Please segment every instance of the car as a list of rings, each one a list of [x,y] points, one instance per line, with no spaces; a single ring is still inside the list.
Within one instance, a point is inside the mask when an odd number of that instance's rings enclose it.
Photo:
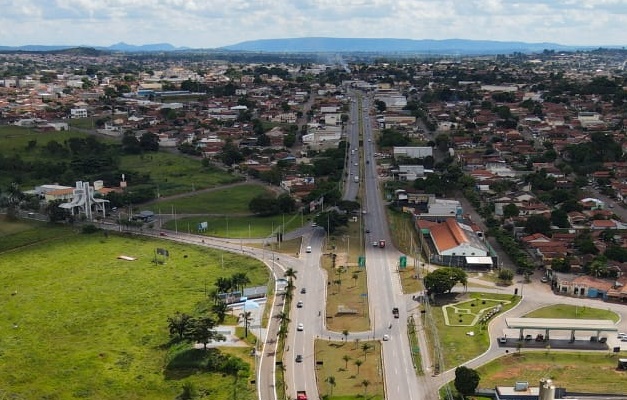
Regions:
[[[621,340],[619,341],[623,342],[627,342],[627,336],[625,336],[619,339]]]
[[[366,164],[369,164],[369,160],[366,160]]]
[[[302,308],[304,303],[303,302],[302,300],[301,300],[297,302],[297,308]]]
[[[535,340],[539,342],[544,341],[544,335],[542,334],[538,334],[535,339]]]
[[[313,227],[317,227],[317,223],[316,222],[312,222],[311,226]]]
[[[527,341],[531,341],[533,337],[531,336],[533,335],[529,334],[525,336],[524,340]]]
[[[399,318],[399,309],[398,307],[394,307],[392,310],[392,311],[394,318]]]
[[[305,294],[306,293],[306,289],[307,288],[303,287],[300,292],[301,294]]]
[[[306,253],[310,253],[312,252],[312,248],[311,246],[307,246],[306,249]]]
[[[303,360],[303,356],[299,354],[298,354],[295,359],[295,360],[297,363],[301,363]]]
[[[389,339],[389,335],[385,334],[384,334],[382,338],[383,341],[388,341]]]
[[[303,331],[304,329],[304,324],[302,323],[298,323],[297,327],[297,331]]]
[[[379,242],[375,241],[372,243],[373,247],[378,247],[378,243]]]
[[[545,276],[544,275],[541,279],[542,284],[543,283],[547,283],[548,282],[548,278]]]
[[[359,164],[358,163],[354,163],[354,166],[358,166]]]
[[[499,337],[498,340],[499,343],[503,344],[507,343],[507,338],[505,337]]]
[[[164,232],[160,232],[160,236],[166,236],[168,235]]]
[[[620,338],[627,337],[627,333],[623,333],[621,332],[617,334],[617,337]]]
[[[368,229],[367,228],[365,232],[367,233],[370,233],[370,230]]]

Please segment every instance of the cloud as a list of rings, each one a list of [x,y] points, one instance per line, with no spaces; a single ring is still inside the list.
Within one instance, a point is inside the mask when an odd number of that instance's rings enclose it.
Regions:
[[[437,39],[458,38],[525,41],[588,45],[627,44],[627,0],[342,0],[183,0],[0,0],[0,45],[41,44],[80,44],[107,45],[121,41],[134,44],[168,42],[178,46],[201,47],[216,47],[259,38],[283,38],[313,36],[348,37],[389,37],[419,39]]]

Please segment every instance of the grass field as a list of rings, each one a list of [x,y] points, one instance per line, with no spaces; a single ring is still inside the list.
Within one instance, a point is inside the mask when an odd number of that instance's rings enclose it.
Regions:
[[[2,126],[0,129],[0,153],[6,155],[18,155],[25,160],[32,160],[46,158],[46,153],[42,152],[42,148],[48,143],[53,140],[62,143],[70,138],[75,137],[85,138],[88,135],[74,131],[44,132],[37,132],[36,130],[17,126]],[[36,141],[36,147],[30,150],[26,149],[29,141]]]
[[[398,250],[411,257],[419,257],[418,250],[416,245],[419,241],[411,220],[411,215],[397,212],[387,209],[387,214],[390,227],[390,232],[395,246]],[[415,277],[420,275],[420,264],[413,265],[408,259],[408,263],[407,268],[399,270],[399,274],[404,293],[414,293],[423,289],[421,281]]]
[[[235,238],[264,238],[269,236],[280,227],[284,219],[282,215],[267,217],[260,217],[252,216],[231,216],[215,217],[201,216],[177,219],[176,223],[172,220],[167,222],[162,226],[166,229],[173,230],[177,229],[182,232],[188,232],[209,236]],[[300,227],[301,220],[299,216],[289,215],[285,215],[285,233]],[[198,232],[197,227],[200,222],[208,222],[208,229],[204,232]]]
[[[45,223],[30,221],[15,221],[7,219],[5,216],[0,216],[0,253],[7,251],[12,250],[31,245],[34,243],[50,240],[57,239],[64,236],[74,234],[74,230],[69,227],[59,227],[51,226]]]
[[[369,306],[367,298],[360,295],[367,292],[367,268],[358,267],[358,256],[364,253],[359,241],[361,228],[359,223],[349,222],[348,227],[339,229],[327,242],[321,261],[322,266],[327,272],[328,280],[332,284],[328,286],[326,304],[327,325],[329,329],[341,332],[346,329],[350,331],[364,331],[370,328]],[[341,306],[358,312],[355,314],[349,314],[337,313]],[[335,270],[330,253],[336,253]],[[366,267],[368,262],[366,258]]]
[[[156,213],[160,211],[164,213],[170,213],[173,211],[179,214],[222,214],[226,215],[239,214],[250,214],[249,205],[250,200],[259,195],[266,194],[274,195],[265,186],[254,184],[245,184],[211,191],[204,193],[199,193],[189,196],[173,199],[157,201],[146,207]]]
[[[332,342],[320,340],[315,341],[315,361],[322,361],[324,365],[317,368],[318,389],[321,396],[328,395],[330,400],[345,400],[363,398],[370,400],[384,400],[384,391],[383,378],[380,373],[382,369],[381,360],[381,345],[378,341],[358,342]],[[329,384],[329,377],[333,377],[335,381],[335,386]],[[362,364],[358,368],[354,361],[360,360]],[[364,344],[369,348],[364,352]],[[369,381],[366,387],[364,381]],[[344,360],[345,355],[348,359]]]
[[[616,323],[620,320],[620,316],[613,311],[594,308],[584,306],[584,307],[562,304],[558,304],[556,305],[548,306],[534,311],[524,316],[530,318],[555,318],[578,319],[600,319],[611,320]]]
[[[537,386],[540,378],[551,378],[557,387],[562,387],[573,392],[589,392],[624,394],[626,393],[627,384],[625,380],[625,371],[616,371],[617,357],[605,354],[589,353],[539,352],[524,352],[520,354],[510,354],[489,363],[477,369],[481,377],[479,388],[493,388],[497,385],[506,386],[513,386],[516,381],[527,381],[533,386]]]
[[[0,262],[2,277],[0,284],[0,320],[4,321],[0,329],[1,356],[0,373],[0,397],[61,399],[78,397],[105,399],[173,399],[180,393],[183,383],[190,382],[210,398],[231,398],[232,378],[209,373],[174,373],[166,368],[172,349],[168,349],[167,317],[178,311],[199,315],[205,299],[205,283],[210,287],[218,276],[229,276],[236,272],[246,272],[253,285],[267,283],[268,272],[259,262],[224,252],[224,268],[221,267],[221,252],[163,241],[98,233],[91,235],[69,235],[65,234],[23,248],[3,253]],[[246,378],[240,378],[238,399],[252,399],[255,391]],[[152,262],[156,246],[168,249],[171,255],[163,265],[155,266]],[[137,257],[136,261],[117,260],[118,255]]]
[[[498,300],[500,299],[512,302],[504,304],[501,313],[515,306],[521,300],[517,296],[488,293],[468,293],[463,295],[459,295],[454,299],[441,296],[438,297],[439,306],[431,306],[434,321],[437,327],[441,347],[443,351],[445,365],[440,369],[444,370],[461,364],[483,353],[489,346],[489,336],[487,330],[487,325],[478,324],[474,326],[447,326],[444,321],[443,305],[450,304],[474,298],[478,299],[479,304],[483,295],[490,299]],[[474,335],[470,337],[467,333],[472,331]],[[430,342],[434,339],[430,337]]]
[[[200,160],[195,159],[165,152],[159,152],[142,155],[126,155],[121,158],[121,169],[133,170],[143,174],[149,174],[151,178],[158,186],[158,192],[162,196],[188,192],[235,182],[241,178],[213,167],[203,167]]]

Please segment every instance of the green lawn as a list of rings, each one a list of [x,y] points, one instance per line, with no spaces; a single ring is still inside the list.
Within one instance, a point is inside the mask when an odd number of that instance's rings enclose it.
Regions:
[[[301,227],[301,219],[299,215],[279,215],[268,217],[246,216],[236,216],[212,217],[202,216],[177,219],[176,225],[173,220],[168,222],[163,225],[165,229],[175,230],[175,225],[178,230],[184,232],[190,231],[192,233],[202,234],[208,236],[238,238],[261,238],[268,237],[275,228],[275,230],[285,222],[285,232]],[[198,232],[197,227],[200,222],[208,222],[208,229],[204,232]]]
[[[167,317],[179,311],[197,315],[205,298],[205,285],[210,286],[220,276],[229,276],[236,272],[246,272],[254,285],[268,282],[268,273],[261,263],[238,255],[164,241],[98,233],[91,235],[67,235],[63,229],[64,235],[3,254],[0,258],[0,296],[2,303],[0,314],[0,395],[7,398],[63,399],[76,397],[106,399],[173,399],[179,394],[183,383],[189,381],[210,398],[228,398],[233,388],[231,378],[216,374],[168,370],[167,366],[173,350],[168,348]],[[152,262],[156,247],[167,248],[171,255],[163,265],[156,266]],[[240,399],[253,399],[255,389],[247,383],[248,376],[240,379]],[[117,260],[118,255],[137,257],[136,261]]]
[[[370,400],[383,400],[384,394],[383,376],[379,373],[381,369],[381,344],[377,341],[365,341],[356,343],[350,340],[346,342],[332,342],[321,340],[315,340],[315,361],[322,361],[323,366],[317,367],[317,373],[318,389],[321,396],[328,395],[330,400],[349,400],[363,398]],[[335,386],[329,385],[328,377],[333,377],[335,381]],[[360,360],[362,364],[357,369],[356,360]],[[362,350],[364,345],[368,346],[366,353]],[[363,381],[368,381],[367,387],[363,386]],[[344,356],[348,356],[348,360],[343,360]],[[305,362],[313,362],[306,359]]]
[[[557,387],[562,387],[574,392],[591,392],[625,394],[627,385],[625,378],[625,372],[616,370],[618,356],[612,356],[607,354],[589,353],[541,352],[524,352],[520,355],[511,354],[493,361],[477,369],[481,377],[479,388],[493,388],[497,385],[506,386],[513,386],[516,381],[527,381],[532,385],[537,386],[540,378],[551,378]]]
[[[620,316],[613,311],[583,306],[584,307],[562,304],[557,304],[541,308],[525,315],[525,317],[532,318],[554,318],[577,319],[598,319],[611,320],[617,323],[620,319]]]
[[[158,187],[159,195],[164,196],[180,193],[191,192],[195,190],[217,186],[238,181],[240,178],[221,170],[211,167],[203,167],[201,161],[196,159],[162,151],[143,155],[126,155],[121,158],[121,169],[133,170],[143,174],[149,174]]]
[[[0,129],[0,153],[8,156],[19,155],[23,160],[50,159],[42,149],[52,140],[62,143],[70,138],[75,137],[85,138],[86,134],[73,131],[47,132],[43,133],[32,129],[14,126],[2,126]],[[32,149],[27,149],[29,141],[36,141],[36,147]]]
[[[201,193],[179,198],[157,201],[146,207],[156,213],[172,213],[173,211],[178,214],[220,214],[224,215],[241,214],[251,215],[249,208],[249,201],[259,195],[264,194],[275,195],[264,186],[256,184],[247,184],[209,191],[205,193]]]
[[[73,229],[69,227],[57,227],[45,223],[33,221],[15,220],[10,220],[4,216],[0,216],[0,254],[5,251],[11,250],[43,241],[57,239],[60,237],[73,234]]]
[[[440,343],[444,356],[445,365],[443,370],[459,365],[483,353],[489,346],[489,336],[487,330],[487,325],[479,324],[472,326],[447,326],[444,321],[444,313],[442,307],[433,305],[432,308],[432,313],[434,321],[437,327]],[[471,298],[477,299],[477,305],[474,307],[481,307],[480,303],[483,296],[487,299],[511,301],[504,304],[501,313],[502,313],[513,307],[519,302],[520,298],[515,296],[489,293],[468,293],[459,296],[454,300],[446,303],[450,304],[467,300]],[[468,335],[468,332],[473,332],[473,336]]]

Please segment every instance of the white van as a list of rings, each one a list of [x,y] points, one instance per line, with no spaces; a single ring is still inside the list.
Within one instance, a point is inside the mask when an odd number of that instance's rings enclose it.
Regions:
[[[311,246],[307,246],[306,248],[306,252],[309,253],[313,252],[312,251],[312,250]]]

